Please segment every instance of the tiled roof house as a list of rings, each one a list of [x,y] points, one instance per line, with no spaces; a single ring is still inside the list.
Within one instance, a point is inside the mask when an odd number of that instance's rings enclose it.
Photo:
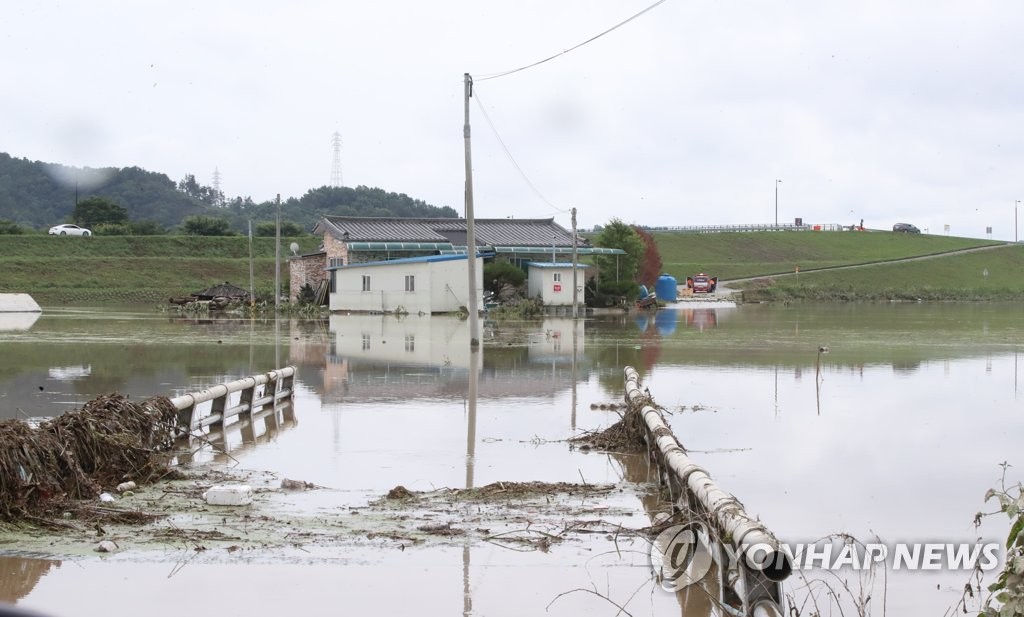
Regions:
[[[328,278],[328,271],[343,267],[405,258],[468,253],[466,219],[438,218],[380,218],[325,216],[315,225],[313,233],[323,236],[322,251],[292,258],[290,263],[291,275],[291,297],[295,297],[300,287],[308,281],[314,286]],[[546,260],[554,261],[557,255],[564,261],[573,251],[572,233],[550,219],[524,219],[502,218],[498,219],[474,219],[476,251],[488,258],[499,256],[517,263]],[[580,238],[577,243],[577,254],[621,254],[622,250],[593,247]]]

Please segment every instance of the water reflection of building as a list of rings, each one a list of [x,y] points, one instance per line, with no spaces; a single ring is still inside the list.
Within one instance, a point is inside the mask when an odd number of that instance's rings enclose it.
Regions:
[[[500,333],[518,342],[511,345],[485,345],[474,368],[469,349],[469,322],[448,316],[332,315],[323,384],[325,403],[349,400],[426,398],[464,396],[470,370],[475,370],[479,378],[481,397],[527,396],[549,396],[569,389],[574,379],[585,379],[590,365],[584,360],[583,321],[566,318],[550,318],[513,333]]]

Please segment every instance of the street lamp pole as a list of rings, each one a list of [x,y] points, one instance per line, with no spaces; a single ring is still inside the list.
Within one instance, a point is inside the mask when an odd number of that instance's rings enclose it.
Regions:
[[[778,186],[781,181],[780,179],[776,179],[775,184],[775,226],[778,227]]]
[[[1018,241],[1018,210],[1019,204],[1023,202],[1020,200],[1016,200],[1014,210],[1014,219],[1015,217],[1014,229],[1015,243],[1019,242]]]

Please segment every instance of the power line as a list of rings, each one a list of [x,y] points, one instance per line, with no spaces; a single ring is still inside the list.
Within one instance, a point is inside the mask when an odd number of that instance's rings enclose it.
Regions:
[[[658,0],[658,1],[623,21],[592,37],[566,50],[530,64],[514,69],[495,74],[488,75],[476,79],[475,81],[484,81],[504,77],[539,65],[571,52],[587,44],[596,40],[630,22],[655,8],[667,0]]]
[[[554,210],[559,213],[564,213],[569,211],[569,209],[563,209],[556,206],[547,199],[540,192],[525,173],[513,156],[511,152],[501,137],[486,111],[480,99],[478,90],[474,89],[473,95],[480,110],[487,122],[499,143],[513,165],[536,196]]]

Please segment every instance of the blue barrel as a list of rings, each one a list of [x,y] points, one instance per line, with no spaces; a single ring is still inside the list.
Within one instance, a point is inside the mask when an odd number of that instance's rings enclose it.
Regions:
[[[677,282],[675,278],[668,274],[662,274],[657,280],[655,284],[655,292],[658,299],[664,301],[675,302],[677,299]]]

